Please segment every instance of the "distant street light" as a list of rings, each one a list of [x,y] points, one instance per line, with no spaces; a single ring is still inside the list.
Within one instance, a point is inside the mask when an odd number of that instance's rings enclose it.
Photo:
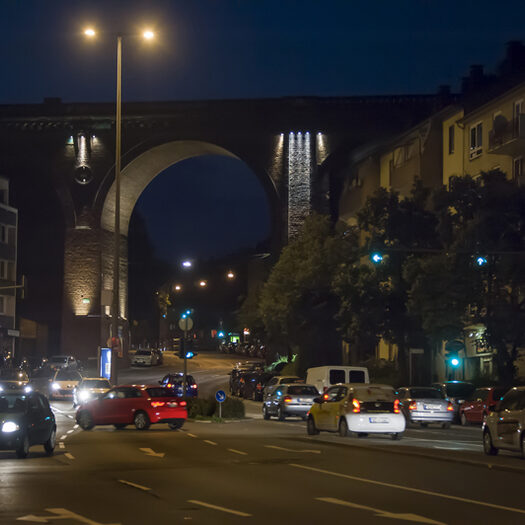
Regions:
[[[155,35],[153,31],[149,30],[145,30],[143,33],[143,37],[148,40],[149,40],[153,39]]]
[[[229,271],[227,275],[227,278],[230,279],[234,279],[235,275],[232,271]]]
[[[193,265],[192,261],[190,260],[185,260],[181,263],[184,268],[191,268]]]
[[[201,287],[205,287],[207,286],[207,282],[205,280],[201,280],[199,283],[200,288]]]
[[[174,286],[174,290],[177,291],[177,292],[182,290],[182,289],[181,285],[178,284]]]
[[[122,79],[122,41],[123,35],[118,32],[117,37],[116,104],[115,135],[115,207],[114,238],[113,282],[113,293],[111,323],[111,337],[118,342],[119,297],[120,251],[120,199],[121,143],[121,95],[122,91],[121,87]],[[118,380],[117,353],[116,348],[117,345],[113,345],[111,364],[111,379],[115,385]],[[84,30],[84,34],[91,39],[96,36],[96,32],[94,28],[90,27]],[[154,37],[153,32],[148,30],[143,33],[144,38],[149,40]]]

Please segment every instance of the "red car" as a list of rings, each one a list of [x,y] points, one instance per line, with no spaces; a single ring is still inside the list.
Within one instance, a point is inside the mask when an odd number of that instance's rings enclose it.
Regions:
[[[508,389],[503,387],[485,387],[476,389],[472,395],[460,406],[459,413],[460,420],[462,425],[475,424],[481,424],[484,420],[490,411],[493,411],[497,404],[504,396]]]
[[[76,415],[76,421],[83,430],[90,430],[96,425],[114,425],[118,430],[132,424],[139,430],[146,430],[151,424],[160,423],[167,423],[172,430],[180,429],[187,418],[186,401],[182,400],[174,395],[172,390],[163,387],[143,385],[116,386],[98,398],[81,405],[78,409]]]

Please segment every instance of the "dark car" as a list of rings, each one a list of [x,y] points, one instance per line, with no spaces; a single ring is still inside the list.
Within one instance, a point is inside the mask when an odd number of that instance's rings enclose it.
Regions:
[[[481,424],[492,410],[493,412],[497,404],[502,399],[509,388],[505,387],[483,387],[475,390],[473,394],[462,404],[459,410],[460,420],[462,425],[475,424]]]
[[[151,424],[162,423],[167,423],[172,430],[180,429],[187,418],[186,402],[175,396],[170,389],[157,386],[139,385],[127,385],[113,388],[101,397],[81,405],[76,414],[76,421],[83,430],[90,430],[96,425],[114,425],[117,429],[121,429],[131,424],[135,425],[138,430],[146,430]]]
[[[162,386],[171,390],[175,396],[183,397],[183,391],[184,375],[181,371],[176,373],[170,373],[163,377],[163,379],[158,383]],[[191,375],[187,375],[186,397],[198,397],[198,386],[193,376]]]
[[[52,455],[55,447],[56,437],[56,424],[54,415],[45,396],[35,392],[27,393],[23,391],[12,391],[0,393],[0,450],[15,450],[18,458],[26,458],[32,445],[43,445],[46,453]]]
[[[258,371],[260,372],[248,372],[244,374],[243,381],[240,385],[240,394],[243,398],[255,401],[262,401],[263,397],[263,390],[266,384],[273,376],[273,374]]]

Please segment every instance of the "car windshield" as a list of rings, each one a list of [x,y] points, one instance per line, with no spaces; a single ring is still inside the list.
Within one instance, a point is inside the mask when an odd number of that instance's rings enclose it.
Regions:
[[[26,373],[20,370],[16,369],[2,369],[0,372],[0,380],[9,381],[27,381],[28,377]]]
[[[432,399],[443,399],[443,395],[439,390],[432,388],[414,388],[410,390],[410,397],[416,399],[425,399],[423,398]]]
[[[472,394],[475,389],[473,385],[469,383],[447,383],[446,388],[447,396],[452,397],[462,398],[466,399]]]
[[[21,413],[26,411],[27,407],[27,398],[25,395],[15,394],[7,394],[0,395],[0,413]]]
[[[50,363],[63,364],[67,362],[67,356],[55,356],[50,358]]]
[[[83,388],[107,388],[107,389],[111,388],[111,386],[108,380],[98,379],[90,379],[86,380],[83,380],[81,386]]]
[[[79,381],[80,377],[78,373],[74,371],[65,369],[63,370],[58,371],[55,379],[58,381]]]
[[[355,396],[358,400],[363,401],[394,401],[395,397],[395,390],[391,387],[385,386],[381,386],[367,385],[369,386],[360,387],[355,389]]]
[[[494,388],[493,395],[493,397],[494,401],[498,401],[502,400],[504,396],[508,390],[507,388]]]
[[[173,391],[167,388],[159,387],[155,387],[153,388],[149,388],[148,387],[147,392],[150,397],[174,397],[173,392]]]
[[[149,356],[151,355],[151,351],[147,350],[140,350],[136,352],[136,355],[145,356]]]
[[[310,395],[317,396],[319,395],[317,389],[313,386],[291,386],[287,388],[287,393],[291,395]]]

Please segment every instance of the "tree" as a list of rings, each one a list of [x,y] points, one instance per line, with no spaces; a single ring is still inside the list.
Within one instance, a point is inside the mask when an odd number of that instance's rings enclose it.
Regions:
[[[302,229],[297,238],[284,248],[279,258],[262,290],[259,306],[260,313],[267,333],[272,338],[286,343],[290,353],[298,351],[298,368],[300,372],[313,365],[334,363],[340,360],[340,349],[335,318],[338,308],[338,300],[332,288],[332,276],[340,261],[342,244],[334,232],[328,217],[313,213],[305,221]]]

